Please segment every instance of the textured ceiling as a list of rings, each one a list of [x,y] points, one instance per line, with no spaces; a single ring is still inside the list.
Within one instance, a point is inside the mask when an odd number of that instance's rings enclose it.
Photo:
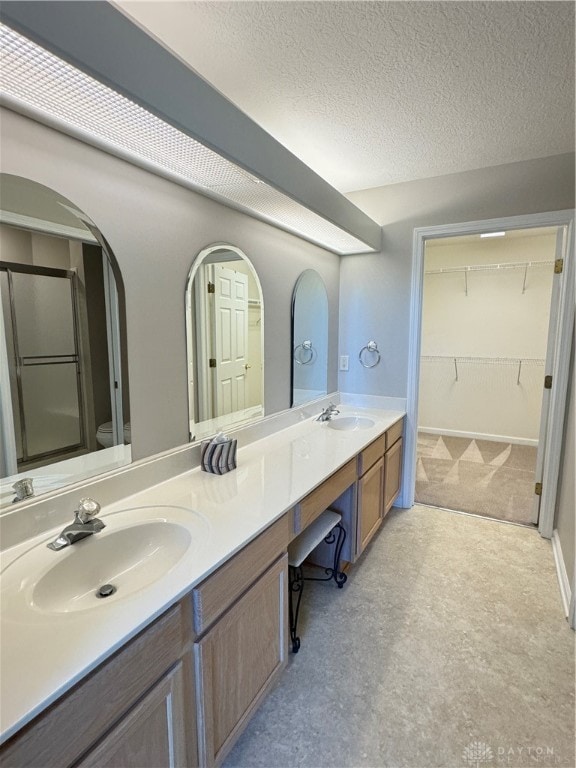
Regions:
[[[380,1],[250,2],[209,1],[179,2],[117,2],[119,7],[176,54],[302,160],[342,192],[574,151],[574,2]]]

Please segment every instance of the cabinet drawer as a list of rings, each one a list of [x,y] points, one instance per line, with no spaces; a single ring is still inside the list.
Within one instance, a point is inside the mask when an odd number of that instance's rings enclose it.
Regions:
[[[60,768],[71,765],[97,741],[175,662],[182,653],[185,645],[185,619],[181,606],[177,605],[86,678],[4,745],[0,752],[1,765],[7,768],[39,766],[43,768]]]
[[[350,486],[356,481],[356,459],[353,459],[332,475],[302,500],[295,516],[296,533],[301,532]]]
[[[193,590],[192,594],[195,630],[199,634],[203,632],[221,615],[225,612],[287,547],[289,539],[289,514],[282,517],[222,566],[212,575]]]
[[[383,457],[386,447],[386,440],[385,435],[382,435],[365,448],[359,455],[358,472],[359,476],[363,475],[367,470],[381,458]]]
[[[397,440],[401,437],[403,433],[403,429],[404,419],[402,418],[388,429],[386,433],[386,450],[392,447]]]

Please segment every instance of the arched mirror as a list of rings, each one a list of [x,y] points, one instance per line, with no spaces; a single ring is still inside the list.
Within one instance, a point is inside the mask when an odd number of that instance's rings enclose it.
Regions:
[[[293,292],[292,307],[292,406],[298,406],[327,394],[328,368],[328,302],[326,289],[323,280],[315,270],[307,269],[299,276]]]
[[[123,292],[118,267],[106,241],[94,223],[65,198],[38,183],[14,175],[1,174],[0,245],[1,328],[0,339],[0,437],[1,507],[15,510],[14,503],[118,467],[131,462],[129,411]]]
[[[215,433],[261,418],[264,414],[263,347],[264,340],[262,291],[259,279],[250,261],[240,249],[224,243],[206,248],[197,256],[189,275],[186,291],[187,360],[190,425],[190,440],[197,440]]]

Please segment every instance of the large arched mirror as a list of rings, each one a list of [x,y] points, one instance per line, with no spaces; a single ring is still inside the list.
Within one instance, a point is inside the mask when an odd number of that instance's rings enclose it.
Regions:
[[[131,458],[124,302],[119,270],[106,241],[94,223],[71,202],[46,186],[17,176],[0,173],[1,195],[0,226],[0,285],[1,289],[0,378],[0,441],[1,507],[15,509],[14,503],[127,464]]]
[[[326,289],[323,280],[315,270],[307,269],[299,276],[293,292],[292,307],[292,406],[298,406],[327,394],[328,368],[328,302]]]
[[[223,243],[206,248],[197,256],[189,275],[186,291],[187,360],[190,426],[190,440],[197,440],[223,430],[244,424],[262,417],[264,413],[263,348],[264,338],[262,289],[257,275],[250,261],[240,249]]]

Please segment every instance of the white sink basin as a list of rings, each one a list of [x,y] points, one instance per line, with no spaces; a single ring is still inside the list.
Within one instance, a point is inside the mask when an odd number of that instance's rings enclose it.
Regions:
[[[48,549],[46,545],[53,537],[38,544],[17,558],[2,571],[2,600],[6,609],[15,609],[18,613],[29,608],[42,613],[59,614],[100,608],[131,596],[156,583],[172,570],[185,555],[206,541],[209,529],[204,519],[192,511],[177,507],[139,507],[100,517],[107,525],[103,530],[57,552]],[[105,586],[110,595],[101,596],[100,589]]]
[[[328,423],[330,428],[341,431],[355,431],[369,428],[375,426],[375,421],[367,417],[351,416],[342,416],[331,419]]]

